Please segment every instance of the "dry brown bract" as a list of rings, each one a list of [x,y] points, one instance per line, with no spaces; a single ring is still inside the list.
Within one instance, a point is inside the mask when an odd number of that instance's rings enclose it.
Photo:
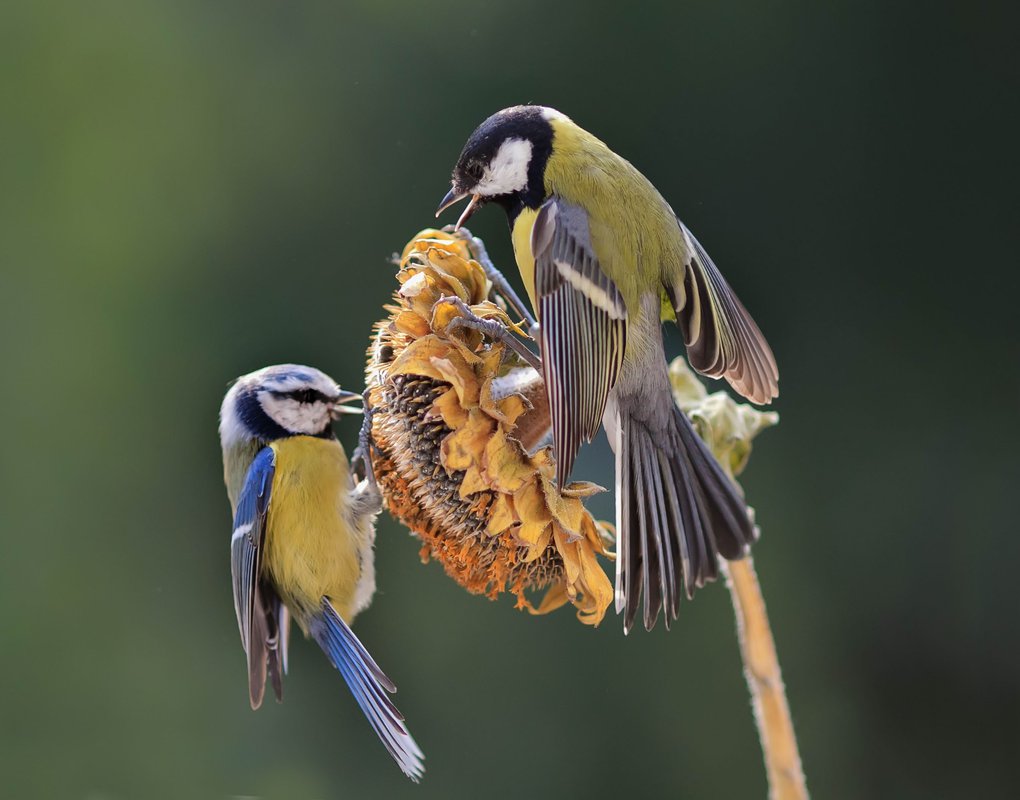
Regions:
[[[504,311],[489,299],[490,283],[464,237],[427,229],[410,242],[401,257],[398,289],[370,349],[367,372],[374,441],[373,465],[389,510],[422,540],[422,561],[434,558],[443,564],[447,574],[471,592],[494,597],[507,589],[518,597],[517,607],[544,614],[571,601],[583,622],[598,625],[613,598],[612,587],[596,556],[612,556],[606,546],[609,534],[585,509],[581,499],[602,489],[590,483],[573,483],[559,491],[554,483],[555,465],[549,447],[530,455],[521,441],[534,440],[532,430],[542,417],[540,378],[508,348],[478,332],[449,325],[462,311],[442,298],[458,297],[476,316],[514,326]],[[529,590],[548,588],[537,608],[525,596]]]

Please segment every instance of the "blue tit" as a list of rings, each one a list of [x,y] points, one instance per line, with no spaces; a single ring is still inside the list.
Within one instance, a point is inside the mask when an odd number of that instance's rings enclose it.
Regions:
[[[401,770],[415,782],[424,774],[423,755],[387,694],[397,690],[349,627],[356,615],[368,606],[376,588],[374,565],[375,520],[382,502],[371,474],[357,483],[344,450],[332,432],[331,422],[340,414],[361,412],[347,404],[361,396],[341,389],[335,381],[317,369],[291,364],[269,367],[239,378],[226,394],[221,407],[219,427],[226,485],[234,516],[231,550],[234,606],[248,665],[250,703],[253,709],[260,707],[268,674],[278,700],[282,698],[282,677],[287,671],[289,621],[292,616],[305,634],[315,640],[344,678],[357,703]]]
[[[644,627],[651,629],[664,606],[667,626],[677,616],[682,585],[688,594],[718,575],[718,558],[742,558],[758,534],[742,497],[673,402],[660,326],[662,320],[676,321],[683,333],[691,366],[707,376],[726,378],[739,393],[757,403],[768,402],[778,395],[778,372],[773,354],[762,333],[708,255],[655,187],[631,164],[557,110],[538,106],[518,106],[498,112],[480,125],[468,139],[453,170],[452,185],[439,210],[470,196],[458,226],[483,204],[496,203],[507,213],[516,260],[538,318],[542,369],[550,406],[558,482],[565,484],[578,449],[604,426],[616,456],[618,553],[616,604],[630,630],[644,590]]]

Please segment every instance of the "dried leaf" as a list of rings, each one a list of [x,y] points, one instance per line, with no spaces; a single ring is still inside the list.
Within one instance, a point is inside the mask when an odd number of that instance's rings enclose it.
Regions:
[[[506,493],[513,494],[523,487],[536,472],[518,444],[509,440],[503,428],[497,425],[485,447],[482,462],[485,466],[492,487]]]
[[[558,583],[549,588],[537,608],[535,608],[528,604],[527,609],[532,615],[544,615],[556,610],[566,604],[570,601],[564,584]]]
[[[456,392],[461,405],[466,408],[472,408],[477,406],[479,401],[479,387],[473,371],[465,364],[458,354],[451,351],[446,358],[434,357],[431,360],[432,365],[438,373],[440,379],[450,383]]]
[[[494,502],[489,511],[487,529],[490,534],[500,534],[518,521],[514,510],[512,498],[506,494],[496,493]]]
[[[603,487],[591,482],[585,482],[575,481],[562,488],[560,492],[564,497],[577,498],[585,498],[608,491]]]
[[[400,353],[387,368],[387,378],[406,374],[427,376],[440,380],[445,380],[433,363],[432,358],[446,358],[451,352],[450,346],[432,334],[424,338],[415,340]]]
[[[468,410],[468,420],[464,425],[447,436],[441,444],[442,463],[448,472],[466,470],[477,463],[481,467],[481,456],[496,424],[478,408]]]
[[[425,337],[432,331],[428,322],[415,312],[411,311],[402,311],[394,318],[393,323],[394,327],[400,332],[416,338]]]
[[[460,429],[467,421],[468,413],[461,404],[457,393],[452,387],[433,402],[433,407],[440,415],[444,423],[452,430]]]

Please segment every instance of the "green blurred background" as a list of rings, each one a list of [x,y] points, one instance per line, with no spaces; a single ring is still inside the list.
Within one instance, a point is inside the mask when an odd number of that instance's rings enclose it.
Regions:
[[[399,703],[428,756],[426,781],[414,788],[394,768],[317,647],[295,642],[285,704],[250,712],[228,578],[229,515],[220,469],[215,415],[229,379],[271,362],[304,361],[358,387],[370,327],[395,283],[388,256],[431,219],[463,140],[487,114],[518,101],[556,105],[648,174],[706,246],[770,338],[782,369],[781,426],[762,435],[744,482],[765,533],[755,552],[779,647],[809,783],[817,798],[1014,796],[1020,781],[1020,638],[1016,621],[1018,396],[1017,27],[1005,5],[861,2],[485,3],[4,3],[0,14],[0,281],[4,438],[0,492],[0,796],[15,798],[279,797],[764,797],[766,784],[735,643],[729,596],[719,584],[700,593],[672,630],[623,636],[617,617],[591,631],[566,610],[539,619],[461,592],[390,519],[379,526],[379,593],[357,630],[401,688]],[[514,272],[503,214],[491,208],[472,222],[506,272]],[[576,474],[608,484],[610,459],[604,441],[587,452]],[[612,516],[608,495],[594,509]]]

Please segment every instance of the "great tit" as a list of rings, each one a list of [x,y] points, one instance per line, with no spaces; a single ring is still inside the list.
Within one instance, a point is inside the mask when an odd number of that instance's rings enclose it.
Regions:
[[[507,212],[516,260],[539,322],[538,341],[550,406],[558,482],[567,482],[580,443],[590,441],[603,424],[616,457],[616,511],[618,542],[615,607],[624,613],[624,630],[631,629],[644,586],[643,622],[650,630],[663,607],[667,626],[678,615],[681,583],[688,594],[718,575],[717,557],[740,559],[758,535],[740,492],[724,474],[671,397],[660,322],[671,319],[681,327],[691,365],[705,376],[725,377],[740,394],[759,404],[778,396],[778,372],[773,354],[760,330],[699,243],[651,183],[627,161],[557,110],[539,106],[517,106],[495,113],[470,135],[452,172],[452,187],[440,203],[439,212],[465,197],[471,200],[457,222],[458,228],[483,204],[494,201]]]
[[[381,497],[370,475],[356,483],[344,450],[330,428],[335,416],[361,412],[347,404],[361,396],[344,390],[319,369],[288,364],[268,367],[237,379],[222,401],[219,429],[224,463],[224,477],[234,517],[231,550],[234,606],[248,665],[250,703],[254,710],[262,704],[267,672],[278,700],[282,699],[282,675],[286,673],[290,617],[294,618],[304,633],[316,641],[342,675],[362,711],[402,771],[415,782],[424,774],[423,755],[387,694],[397,690],[349,627],[356,615],[368,606],[376,588],[374,564],[375,519],[381,507]]]

